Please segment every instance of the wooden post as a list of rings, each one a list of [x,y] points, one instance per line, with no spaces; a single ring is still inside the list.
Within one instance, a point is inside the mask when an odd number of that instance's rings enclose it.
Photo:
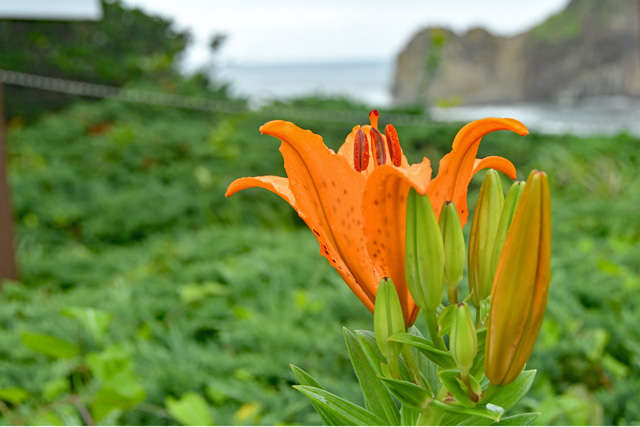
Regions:
[[[0,284],[5,279],[18,280],[18,272],[15,257],[12,223],[12,212],[10,202],[10,197],[7,166],[7,158],[5,132],[4,99],[3,94],[2,81],[0,79]]]

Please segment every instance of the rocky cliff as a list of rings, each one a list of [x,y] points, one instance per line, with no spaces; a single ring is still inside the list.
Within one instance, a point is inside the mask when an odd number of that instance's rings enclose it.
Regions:
[[[428,28],[415,35],[397,58],[395,76],[392,91],[394,101],[396,105],[435,104],[464,105],[490,103],[543,102],[569,102],[592,96],[640,96],[640,45],[638,0],[572,0],[563,11],[527,32],[511,37],[496,36],[483,29],[473,29],[462,35],[443,28]]]

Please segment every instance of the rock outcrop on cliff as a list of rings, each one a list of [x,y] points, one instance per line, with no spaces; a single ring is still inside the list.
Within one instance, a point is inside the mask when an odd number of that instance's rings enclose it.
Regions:
[[[490,103],[543,102],[570,102],[592,96],[640,96],[640,45],[638,0],[572,0],[563,11],[527,32],[511,37],[496,36],[483,29],[473,29],[462,35],[443,28],[428,28],[416,34],[397,58],[395,77],[392,90],[394,103],[398,105],[434,104],[465,105]]]

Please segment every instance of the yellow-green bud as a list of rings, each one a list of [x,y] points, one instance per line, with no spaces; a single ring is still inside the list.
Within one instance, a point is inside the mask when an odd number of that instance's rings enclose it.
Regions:
[[[533,171],[530,175],[523,191],[505,241],[499,262],[491,297],[491,306],[486,337],[484,366],[486,375],[492,385],[506,385],[514,381],[522,370],[531,353],[541,327],[546,307],[551,276],[550,266],[551,248],[551,204],[548,180],[545,172]]]
[[[477,351],[477,336],[473,318],[469,306],[465,303],[460,303],[455,308],[455,312],[452,317],[451,331],[450,336],[450,349],[457,366],[463,374],[468,374],[473,364]]]
[[[462,280],[466,258],[465,242],[461,224],[458,212],[453,202],[445,202],[441,210],[439,223],[443,239],[444,253],[444,279],[449,297],[449,303],[457,303],[457,285]]]
[[[470,235],[469,252],[469,288],[472,302],[476,308],[480,307],[480,301],[490,295],[492,283],[491,264],[495,240],[505,199],[500,178],[498,172],[490,169],[486,174],[481,187],[479,197],[474,212]]]
[[[395,357],[400,353],[402,344],[394,342],[388,341],[388,338],[395,333],[405,332],[405,324],[401,304],[395,287],[390,278],[385,278],[380,281],[376,296],[374,312],[374,330],[377,344],[382,354],[389,359]]]
[[[408,288],[414,300],[419,307],[425,310],[434,310],[441,303],[443,286],[444,258],[443,242],[438,223],[433,208],[427,195],[421,196],[412,188],[409,192],[407,200],[406,219],[405,272]]]
[[[494,246],[491,263],[491,278],[492,284],[494,278],[500,256],[508,230],[514,216],[516,208],[525,185],[525,181],[518,181],[513,183],[507,194],[499,224]]]

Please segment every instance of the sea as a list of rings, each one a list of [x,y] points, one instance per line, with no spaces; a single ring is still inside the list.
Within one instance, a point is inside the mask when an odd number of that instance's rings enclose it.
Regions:
[[[216,78],[229,83],[233,94],[248,98],[252,106],[259,106],[275,99],[284,100],[309,95],[324,95],[339,96],[359,101],[382,111],[392,105],[391,89],[395,64],[391,61],[362,61],[356,62],[293,63],[260,65],[224,64],[213,71]],[[520,120],[532,131],[551,134],[612,135],[625,132],[640,136],[640,100],[619,96],[584,99],[576,103],[554,104],[496,104],[458,107],[430,108],[430,115],[434,120],[449,121],[470,121],[486,117],[510,117]]]

